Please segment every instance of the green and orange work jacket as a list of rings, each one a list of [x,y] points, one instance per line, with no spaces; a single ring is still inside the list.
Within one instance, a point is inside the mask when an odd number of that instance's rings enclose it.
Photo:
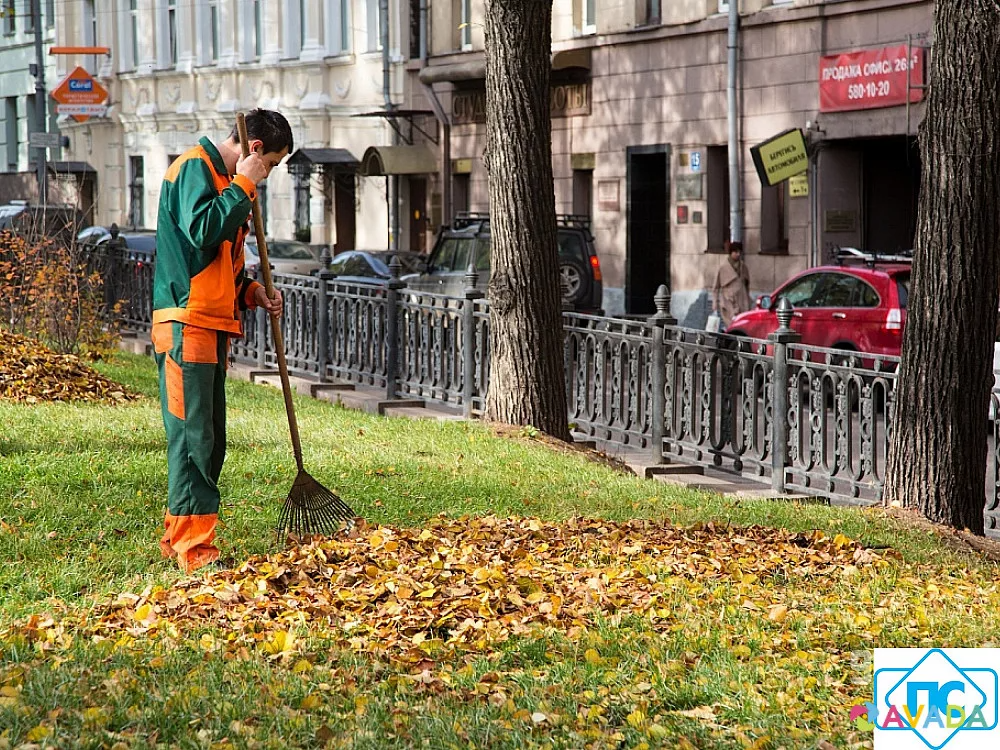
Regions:
[[[197,145],[174,161],[165,175],[160,199],[156,243],[156,271],[153,289],[153,325],[173,321],[238,336],[242,334],[240,312],[254,305],[254,296],[259,283],[247,277],[244,270],[244,243],[251,206],[256,190],[252,181],[241,175],[230,178],[220,153],[209,139],[202,137]]]

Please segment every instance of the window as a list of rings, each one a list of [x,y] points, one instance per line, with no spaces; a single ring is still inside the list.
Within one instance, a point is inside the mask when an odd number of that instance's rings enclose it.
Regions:
[[[299,167],[291,170],[294,184],[294,235],[296,240],[307,243],[311,241],[311,231],[310,208],[311,197],[310,182],[310,172],[308,168],[303,169]]]
[[[846,274],[827,274],[819,291],[815,295],[811,306],[835,308],[858,307],[870,308],[878,306],[880,300],[878,295],[872,287],[862,280],[854,276]]]
[[[178,30],[177,27],[177,0],[167,0],[168,47],[169,53],[169,63],[174,66],[177,64],[177,54],[178,50],[177,37]]]
[[[3,31],[4,35],[13,35],[16,31],[16,12],[14,0],[2,0],[3,24]]]
[[[350,0],[325,0],[324,10],[325,22],[324,36],[326,54],[334,56],[347,54],[351,51]]]
[[[266,180],[257,185],[257,200],[260,212],[263,231],[267,235],[268,219],[268,193]]]
[[[761,252],[767,254],[786,254],[788,250],[786,203],[786,182],[782,182],[777,185],[762,188],[761,211],[761,233],[760,244]]]
[[[128,223],[131,228],[137,228],[143,226],[144,218],[144,168],[142,156],[129,156],[129,171],[130,175]]]
[[[4,99],[4,120],[6,136],[6,161],[5,165],[6,171],[17,171],[18,163],[18,122],[17,97],[8,97]]]
[[[409,36],[410,40],[409,51],[409,59],[419,59],[420,55],[420,34],[421,30],[420,17],[420,7],[422,0],[410,0],[409,5],[410,22],[409,25]]]
[[[583,34],[596,34],[596,0],[582,0],[582,22],[581,29]]]
[[[209,58],[211,62],[218,62],[220,43],[219,6],[218,0],[208,0],[209,22]]]
[[[302,49],[302,13],[303,7],[302,0],[284,0],[282,24],[283,32],[283,59],[299,59]]]
[[[471,31],[471,0],[460,0],[461,4],[460,29],[460,49],[464,51],[468,51],[472,49]]]
[[[350,0],[339,0],[340,9],[341,31],[340,39],[341,45],[341,53],[349,53],[352,47],[351,40],[350,11]]]
[[[646,17],[645,21],[646,25],[656,25],[660,24],[662,19],[661,0],[646,0]]]
[[[138,0],[129,0],[129,18],[128,22],[129,36],[129,45],[132,53],[131,68],[137,67],[140,61],[139,48],[139,39],[138,18],[139,14],[138,7]]]
[[[49,29],[53,28],[55,24],[55,0],[46,0],[45,11],[45,26]]]
[[[306,0],[299,0],[299,44],[300,50],[306,46],[307,26],[309,22],[307,14]]]
[[[367,40],[367,51],[372,52],[377,51],[381,51],[382,47],[380,17],[379,0],[366,0]]]
[[[774,307],[779,299],[786,298],[795,308],[804,307],[815,307],[816,292],[827,274],[813,273],[792,282],[787,286],[776,296]]]
[[[729,13],[729,4],[728,0],[718,0],[718,13]]]
[[[25,33],[33,33],[35,29],[34,22],[34,15],[37,4],[41,0],[26,0],[24,4],[25,8],[24,12],[25,18]]]
[[[252,0],[253,26],[253,58],[258,61],[262,55],[263,47],[262,5],[262,0]]]
[[[709,252],[725,252],[725,242],[730,238],[730,206],[729,183],[728,150],[726,146],[708,146],[707,151],[706,187],[707,197],[707,236]]]

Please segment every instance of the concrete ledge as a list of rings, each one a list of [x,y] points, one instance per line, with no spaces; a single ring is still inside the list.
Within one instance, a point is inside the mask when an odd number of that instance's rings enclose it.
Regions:
[[[391,411],[395,412],[401,409],[412,409],[416,408],[423,409],[426,405],[423,400],[415,399],[396,399],[392,400],[380,400],[377,404],[377,413],[381,415],[386,415],[387,411]]]
[[[351,383],[312,383],[310,387],[310,395],[316,399],[321,393],[331,391],[354,391],[357,387]]]
[[[640,475],[648,479],[659,476],[668,475],[704,475],[705,471],[704,467],[692,464],[664,463],[665,464],[640,465],[643,471]]]

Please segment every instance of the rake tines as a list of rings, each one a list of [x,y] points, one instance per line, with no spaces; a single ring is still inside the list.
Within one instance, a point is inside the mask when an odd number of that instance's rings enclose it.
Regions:
[[[331,536],[344,527],[351,528],[355,522],[356,514],[340,497],[322,485],[304,470],[300,469],[279,515],[277,530],[280,540],[286,532],[298,536],[309,536],[314,535]]]

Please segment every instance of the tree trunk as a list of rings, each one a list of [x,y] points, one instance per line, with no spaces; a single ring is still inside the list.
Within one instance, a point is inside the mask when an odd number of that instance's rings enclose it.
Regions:
[[[1000,244],[1000,6],[993,0],[937,3],[926,116],[920,128],[921,186],[911,288],[883,501],[916,508],[933,521],[980,534],[984,531],[984,481],[986,469],[986,425],[989,395],[993,380],[991,365],[998,304],[998,256]]]
[[[491,372],[486,405],[486,418],[507,424],[530,425],[557,438],[568,439],[556,225],[551,150],[550,92],[551,0],[493,0],[486,3],[486,46],[487,166],[489,177],[491,238],[490,319]]]

